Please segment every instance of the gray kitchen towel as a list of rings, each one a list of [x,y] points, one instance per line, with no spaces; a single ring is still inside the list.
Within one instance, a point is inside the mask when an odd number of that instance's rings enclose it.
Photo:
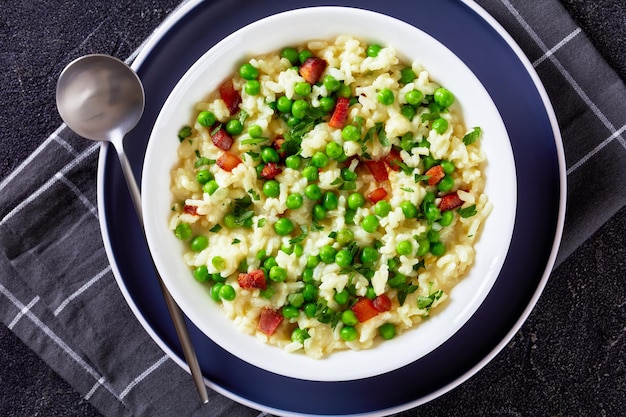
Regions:
[[[62,126],[54,132],[20,165],[0,183],[0,317],[3,323],[22,340],[105,416],[257,416],[266,414],[238,404],[211,390],[211,405],[201,407],[191,378],[158,347],[135,318],[121,295],[105,252],[99,226],[96,192],[96,173],[100,145],[80,138]],[[556,0],[533,2],[521,0],[480,0],[480,4],[510,33],[533,64],[550,96],[562,131],[567,163],[568,195],[566,224],[558,263],[563,260],[626,203],[626,89],[623,82],[604,61],[569,15]]]

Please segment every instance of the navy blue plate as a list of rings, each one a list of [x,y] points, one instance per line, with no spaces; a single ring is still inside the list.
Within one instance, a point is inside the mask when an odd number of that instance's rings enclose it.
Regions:
[[[202,334],[192,323],[188,323],[203,373],[209,385],[228,396],[253,407],[285,414],[331,415],[386,414],[411,408],[446,392],[470,377],[499,352],[519,328],[541,293],[553,264],[562,228],[565,180],[562,148],[552,109],[535,77],[515,47],[473,8],[458,0],[414,1],[367,0],[358,2],[358,7],[383,13],[407,22],[428,33],[452,50],[477,75],[492,97],[502,116],[511,140],[518,176],[518,209],[511,246],[502,270],[490,293],[472,318],[453,336],[430,354],[398,370],[366,379],[338,382],[318,382],[288,378],[259,369],[231,355]],[[291,9],[325,4],[321,1],[287,0],[264,2],[245,0],[200,1],[188,13],[182,14],[158,40],[148,45],[149,49],[136,69],[144,84],[147,99],[145,112],[139,124],[126,138],[126,150],[137,177],[141,175],[142,162],[152,127],[167,96],[190,66],[213,45],[234,31],[260,18]],[[113,150],[104,147],[99,176],[103,234],[109,246],[108,253],[128,302],[156,341],[181,364],[182,352],[151,266],[149,255],[127,191],[122,173]],[[335,1],[335,5],[353,6],[350,1]]]

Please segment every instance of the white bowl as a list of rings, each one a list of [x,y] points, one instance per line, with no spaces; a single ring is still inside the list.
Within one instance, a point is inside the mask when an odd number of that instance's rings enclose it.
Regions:
[[[516,207],[516,176],[512,151],[505,127],[496,107],[484,87],[464,63],[434,38],[409,24],[381,14],[354,8],[336,7],[315,7],[295,10],[275,15],[253,23],[233,33],[205,53],[180,80],[165,103],[154,126],[146,152],[143,170],[142,201],[147,239],[158,270],[171,294],[191,321],[212,340],[234,355],[258,367],[285,376],[316,381],[335,381],[365,378],[391,371],[419,359],[439,346],[463,326],[481,304],[497,278],[507,253],[512,234]],[[468,127],[479,126],[483,129],[482,146],[488,158],[486,193],[494,207],[483,227],[482,236],[476,246],[476,258],[473,268],[450,293],[450,301],[440,312],[402,335],[368,350],[336,352],[321,360],[310,358],[301,353],[289,353],[240,332],[221,310],[220,306],[208,298],[205,289],[193,279],[182,258],[183,246],[167,226],[171,214],[170,171],[177,161],[177,134],[180,127],[188,123],[196,103],[234,72],[243,59],[278,50],[284,46],[297,45],[312,39],[331,39],[340,34],[349,34],[361,39],[395,47],[403,60],[420,62],[435,81],[454,92]]]

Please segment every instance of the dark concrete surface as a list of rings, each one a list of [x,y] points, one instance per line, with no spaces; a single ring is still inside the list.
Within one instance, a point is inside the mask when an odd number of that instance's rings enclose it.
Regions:
[[[449,410],[463,410],[463,415],[506,415],[611,416],[626,415],[626,211],[624,207],[554,272],[538,304],[527,322],[504,350],[477,375],[451,392],[419,408],[400,414],[405,417],[451,415]],[[78,2],[39,0],[4,1],[0,1],[0,87],[2,107],[0,111],[0,180],[6,176],[61,124],[54,106],[54,92],[57,74],[70,59],[94,51],[127,57],[150,32],[177,4],[176,0],[98,2],[93,0]],[[97,411],[49,368],[4,326],[0,326],[0,416],[98,416]],[[564,5],[617,73],[626,81],[626,3],[622,0],[561,0]],[[580,316],[576,307],[582,303],[593,303],[595,313]],[[515,378],[506,370],[515,363]],[[131,40],[126,35],[130,27],[135,35]],[[59,63],[57,67],[49,67],[50,62]]]

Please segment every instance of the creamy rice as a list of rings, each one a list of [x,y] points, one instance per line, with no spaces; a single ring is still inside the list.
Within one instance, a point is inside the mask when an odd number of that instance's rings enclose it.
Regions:
[[[206,100],[197,104],[191,123],[180,137],[179,164],[171,171],[173,204],[170,228],[187,242],[182,256],[194,274],[208,289],[207,303],[217,301],[240,330],[291,352],[299,351],[318,359],[336,350],[372,348],[378,341],[399,335],[446,305],[450,290],[467,273],[474,260],[474,246],[491,206],[483,192],[485,156],[480,148],[480,130],[464,126],[459,104],[455,102],[448,108],[438,108],[433,96],[440,87],[419,63],[405,64],[390,45],[368,55],[368,44],[349,36],[340,36],[330,41],[316,40],[298,47],[327,62],[321,77],[306,95],[298,94],[296,85],[305,81],[294,64],[277,52],[246,61],[258,70],[259,94],[246,92],[246,79],[235,73],[231,83],[242,99],[232,116],[227,101],[217,92],[209,93]],[[328,75],[349,88],[351,100],[345,124],[356,126],[361,137],[356,141],[345,140],[341,128],[330,127],[329,120],[335,110],[319,111],[328,97],[338,98],[322,80]],[[286,116],[275,107],[279,97],[305,101],[317,111],[314,126],[304,134],[296,148],[279,147],[283,139],[294,139],[293,125],[299,122]],[[243,120],[243,132],[230,135],[234,141],[227,152],[240,159],[223,170],[224,150],[215,145],[212,134],[232,119]],[[339,144],[343,154],[318,169],[318,179],[308,179],[304,169],[332,142]],[[263,178],[259,165],[264,166],[262,149],[266,147],[280,150],[279,173]],[[351,261],[313,262],[325,246],[351,254]],[[323,193],[332,192],[338,199],[322,211],[323,202],[306,197],[308,185],[316,184]],[[245,288],[241,276],[261,269],[265,288]],[[275,312],[274,317],[283,318],[274,332],[259,326],[261,311]],[[430,166],[445,167],[445,184],[428,185]],[[372,191],[384,188],[389,213],[377,212]],[[362,311],[353,305],[362,301],[374,316],[355,323],[353,315],[342,312],[355,310],[360,320]],[[217,119],[213,126],[203,126],[195,116],[208,110]],[[288,167],[284,157],[296,150],[302,162],[299,168]],[[273,226],[287,217],[294,229],[282,236]],[[365,197],[363,206],[350,209],[348,196],[356,192]],[[375,248],[376,261],[363,264],[361,257],[364,248]],[[393,92],[393,103],[382,104],[377,97],[384,88]],[[369,160],[384,168],[387,179],[381,179],[369,168]],[[301,207],[289,208],[288,195],[304,195]],[[416,90],[423,95],[418,104],[407,103],[407,93]],[[269,198],[264,192],[264,184],[273,179],[279,183]],[[343,178],[341,168],[357,173],[356,180]],[[407,201],[417,210],[417,217],[406,216]],[[285,274],[274,281],[270,276],[271,266]],[[262,135],[252,137],[248,128],[258,124]],[[374,217],[379,221],[376,228],[362,227]],[[205,247],[193,238],[204,235],[209,244]],[[404,68],[412,70],[413,77],[403,78]],[[455,203],[451,210],[441,210],[452,199]],[[387,163],[392,148],[397,162]],[[427,205],[435,212],[429,216],[423,214]],[[349,242],[339,237],[347,228]],[[209,177],[197,179],[201,170]]]

